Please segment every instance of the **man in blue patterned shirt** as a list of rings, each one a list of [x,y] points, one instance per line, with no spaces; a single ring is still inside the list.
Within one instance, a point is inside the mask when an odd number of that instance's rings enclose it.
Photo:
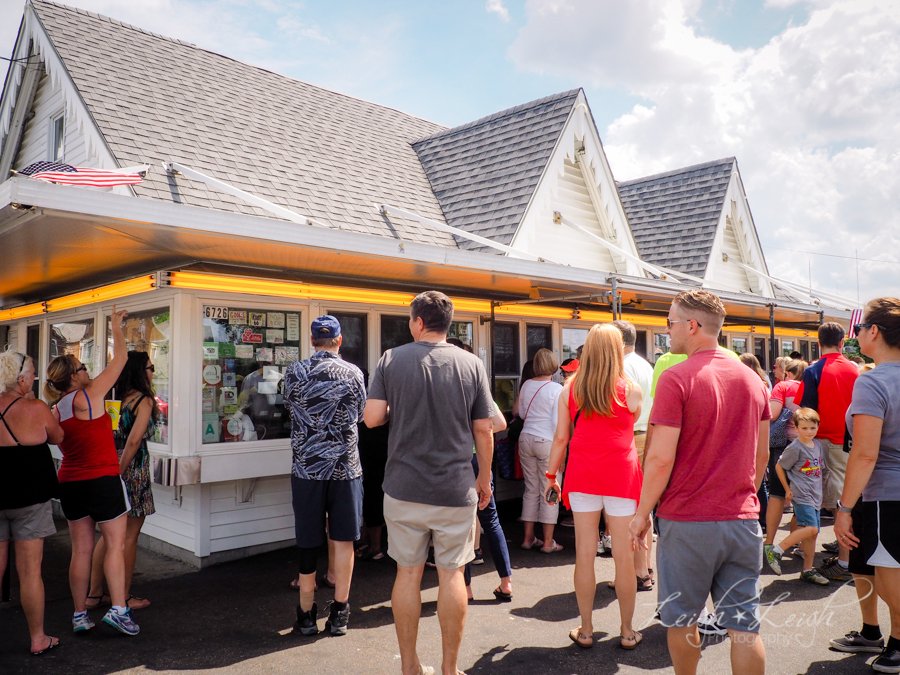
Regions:
[[[359,538],[362,515],[362,471],[357,444],[358,439],[357,424],[362,419],[366,396],[362,371],[338,356],[342,339],[340,322],[330,314],[311,322],[311,341],[316,352],[308,359],[293,363],[287,370],[284,380],[284,402],[292,423],[291,444],[293,458],[291,478],[296,539],[300,554],[299,575],[300,598],[294,630],[304,635],[317,635],[317,606],[315,602],[315,576],[318,551],[326,541],[326,516],[328,523],[327,537],[334,543],[335,594],[326,628],[334,635],[346,634],[349,617],[349,592],[354,560],[353,542]]]

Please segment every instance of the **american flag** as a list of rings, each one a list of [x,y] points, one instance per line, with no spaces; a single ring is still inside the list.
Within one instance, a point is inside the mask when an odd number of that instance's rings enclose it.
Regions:
[[[75,185],[106,187],[142,183],[141,173],[145,173],[149,167],[134,167],[112,171],[85,167],[77,167],[62,163],[42,161],[31,164],[16,173],[47,182]]]
[[[851,312],[850,328],[848,336],[850,338],[856,337],[854,326],[859,323],[863,321],[863,309],[856,309]]]

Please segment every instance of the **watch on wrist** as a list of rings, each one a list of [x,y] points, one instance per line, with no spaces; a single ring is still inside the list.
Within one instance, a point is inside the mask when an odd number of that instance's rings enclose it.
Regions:
[[[848,507],[843,505],[839,499],[837,502],[838,511],[842,513],[846,513],[848,514],[852,513],[852,507]]]

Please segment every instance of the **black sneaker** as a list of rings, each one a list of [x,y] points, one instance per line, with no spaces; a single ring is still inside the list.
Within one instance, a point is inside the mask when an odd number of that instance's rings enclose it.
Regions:
[[[881,653],[884,648],[884,641],[883,637],[876,640],[869,640],[863,637],[859,632],[854,630],[848,633],[842,638],[830,640],[830,647],[835,650],[850,653],[859,653],[863,652],[876,653]]]
[[[314,603],[310,611],[306,612],[302,611],[299,605],[297,607],[297,621],[294,626],[294,632],[307,636],[311,636],[319,633],[316,621],[317,617],[317,604]]]
[[[839,554],[839,548],[838,543],[835,539],[835,541],[823,544],[822,549],[826,552],[835,555]]]
[[[474,550],[475,557],[471,564],[476,565],[481,565],[485,563],[482,548],[478,548]]]
[[[847,568],[840,565],[836,556],[826,561],[818,568],[818,572],[826,579],[834,581],[847,581],[853,579]]]
[[[900,650],[894,649],[890,651],[886,649],[871,664],[872,668],[877,672],[888,673],[900,673]]]
[[[326,623],[326,630],[330,630],[331,634],[337,636],[346,635],[349,621],[350,609],[349,602],[346,602],[342,610],[338,610],[336,604],[332,604],[330,610],[329,618]]]

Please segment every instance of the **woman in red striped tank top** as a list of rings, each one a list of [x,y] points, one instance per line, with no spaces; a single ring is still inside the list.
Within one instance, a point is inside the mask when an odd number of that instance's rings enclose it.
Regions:
[[[99,526],[107,546],[104,567],[112,604],[102,621],[126,634],[135,635],[140,631],[126,603],[124,546],[129,505],[121,478],[111,419],[105,408],[105,396],[114,386],[128,358],[122,323],[128,312],[114,309],[112,316],[113,356],[105,370],[95,378],[91,378],[85,365],[72,355],[57,356],[49,363],[44,396],[52,405],[66,436],[59,445],[63,458],[58,475],[61,506],[69,525],[72,547],[69,576],[74,605],[73,630],[79,632],[91,629],[95,625],[87,614],[86,603],[90,579],[95,523]]]
[[[594,569],[601,509],[605,513],[612,538],[612,551],[615,564],[615,589],[620,608],[622,649],[634,649],[643,638],[632,626],[637,586],[633,544],[629,529],[641,495],[642,475],[634,442],[633,426],[641,411],[642,393],[640,387],[624,376],[622,333],[610,323],[591,327],[585,342],[577,373],[565,385],[559,397],[557,426],[549,461],[546,490],[561,491],[556,475],[567,448],[569,453],[562,499],[573,510],[576,542],[575,589],[582,625],[568,635],[580,647],[587,648],[593,645],[592,613],[596,583]]]

